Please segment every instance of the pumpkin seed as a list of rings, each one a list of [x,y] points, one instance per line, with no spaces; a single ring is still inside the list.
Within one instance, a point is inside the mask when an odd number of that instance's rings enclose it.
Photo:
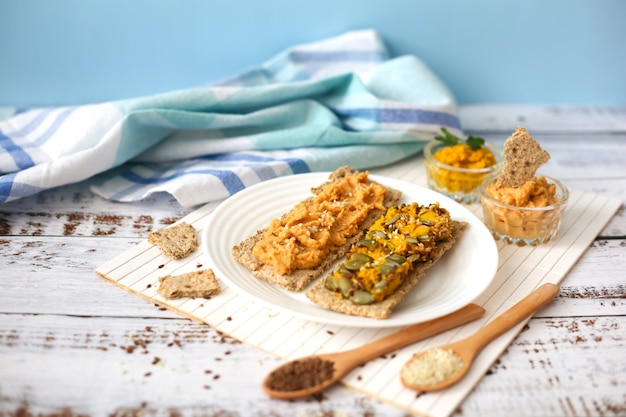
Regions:
[[[420,220],[422,224],[427,226],[431,226],[435,225],[435,222],[431,220],[423,219],[425,220],[420,219]]]
[[[344,265],[346,269],[347,269],[351,271],[357,271],[366,264],[366,262],[360,261],[350,260],[352,261],[346,261]]]
[[[385,225],[389,225],[393,224],[393,223],[401,218],[401,214],[397,214],[393,216],[384,223]]]
[[[370,293],[365,291],[359,290],[354,293],[350,299],[354,304],[363,305],[371,304],[374,300],[374,296]]]
[[[426,242],[430,241],[431,237],[430,235],[422,235],[417,237],[420,242]]]
[[[365,247],[370,249],[375,247],[379,244],[378,243],[376,240],[372,239],[362,239],[356,244],[359,246]]]
[[[340,277],[337,281],[337,286],[340,291],[345,298],[349,298],[350,291],[352,290],[352,281],[349,279],[344,277]]]
[[[338,288],[337,282],[336,278],[332,275],[328,275],[325,281],[325,288],[333,292],[337,290]]]
[[[421,255],[417,254],[415,254],[410,256],[409,255],[408,261],[410,261],[412,263],[420,262],[421,260]]]
[[[388,235],[383,231],[379,230],[372,230],[374,231],[370,231],[369,234],[372,238],[381,239],[385,239],[385,240],[389,239]]]
[[[400,255],[394,254],[387,257],[387,260],[399,264],[397,265],[401,265],[407,261],[407,259]]]
[[[406,240],[408,243],[415,244],[416,244],[420,241],[417,238],[413,237],[407,237]]]
[[[340,275],[341,276],[345,276],[343,277],[349,278],[353,276],[353,272],[349,270],[344,266],[346,265],[341,265],[337,270],[337,271]]]
[[[388,284],[386,280],[382,280],[380,281],[374,285],[374,290],[384,290],[386,287],[387,289]]]
[[[393,262],[386,262],[380,265],[380,270],[383,275],[387,275],[393,271],[393,270],[399,265]]]
[[[356,252],[358,253],[353,253],[350,258],[350,260],[354,261],[358,261],[366,263],[368,263],[373,261],[373,258],[366,254]]]

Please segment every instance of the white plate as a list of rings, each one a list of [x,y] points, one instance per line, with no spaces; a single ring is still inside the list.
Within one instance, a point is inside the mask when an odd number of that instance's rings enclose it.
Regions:
[[[271,219],[279,217],[299,202],[312,195],[310,189],[323,183],[328,177],[329,173],[311,173],[282,177],[257,184],[239,192],[226,200],[213,211],[203,232],[202,245],[204,251],[210,259],[213,270],[228,286],[242,295],[261,302],[272,308],[313,321],[342,326],[369,327],[384,327],[401,326],[429,320],[446,315],[470,303],[488,287],[496,273],[498,258],[497,248],[494,240],[482,222],[466,208],[446,197],[431,190],[406,182],[370,174],[371,179],[403,192],[400,202],[410,203],[415,201],[422,205],[438,202],[449,211],[453,219],[468,222],[470,226],[451,250],[436,264],[395,309],[388,319],[382,320],[352,316],[328,310],[314,304],[302,292],[294,293],[256,278],[232,257],[231,248],[258,230],[266,227]]]

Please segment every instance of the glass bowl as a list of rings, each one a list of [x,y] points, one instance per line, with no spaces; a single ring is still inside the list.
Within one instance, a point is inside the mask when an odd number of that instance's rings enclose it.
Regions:
[[[500,171],[503,161],[503,151],[495,145],[489,142],[485,142],[483,146],[487,147],[494,155],[496,160],[496,164],[492,166],[484,168],[463,168],[457,167],[440,162],[434,158],[435,153],[443,148],[452,146],[454,145],[448,145],[436,140],[428,142],[424,149],[425,164],[427,173],[427,183],[430,189],[437,191],[461,203],[475,203],[480,201],[480,196],[478,190],[479,186],[484,182],[486,178]]]
[[[521,207],[505,204],[491,197],[486,191],[488,186],[498,178],[493,175],[479,188],[484,218],[484,223],[496,240],[501,240],[508,244],[514,244],[520,246],[535,246],[551,241],[557,234],[569,197],[569,193],[566,187],[558,181],[552,178],[544,176],[548,184],[554,184],[556,188],[556,197],[560,200],[550,206],[531,208]]]

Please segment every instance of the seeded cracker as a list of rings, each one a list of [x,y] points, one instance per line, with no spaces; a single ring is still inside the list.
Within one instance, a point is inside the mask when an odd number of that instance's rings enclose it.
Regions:
[[[192,225],[183,222],[159,231],[151,232],[148,236],[148,242],[158,245],[163,254],[173,259],[180,259],[185,257],[197,249],[199,245],[195,229]]]
[[[202,297],[206,298],[220,293],[221,289],[212,269],[205,269],[203,270],[195,271],[178,275],[169,275],[159,278],[159,287],[157,291],[160,295],[167,299],[176,299],[184,297]]]
[[[525,128],[518,126],[515,131],[506,141],[504,145],[504,161],[502,170],[498,178],[497,183],[498,187],[504,186],[517,188],[523,186],[526,182],[534,179],[537,169],[544,164],[550,159],[549,153],[541,148],[538,142],[527,132]]]

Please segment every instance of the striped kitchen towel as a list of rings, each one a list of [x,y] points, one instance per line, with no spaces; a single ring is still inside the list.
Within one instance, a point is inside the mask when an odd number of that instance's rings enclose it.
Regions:
[[[388,164],[419,152],[425,143],[444,127],[461,134],[454,98],[443,83],[415,56],[390,57],[377,31],[361,30],[309,44],[294,46],[266,62],[227,80],[184,90],[125,100],[72,107],[42,108],[0,113],[5,116],[0,123],[0,203],[9,202],[44,190],[94,177],[92,191],[108,199],[127,202],[139,200],[157,192],[171,193],[186,208],[225,198],[250,185],[279,176],[312,171],[331,171],[342,165],[365,169]]]

